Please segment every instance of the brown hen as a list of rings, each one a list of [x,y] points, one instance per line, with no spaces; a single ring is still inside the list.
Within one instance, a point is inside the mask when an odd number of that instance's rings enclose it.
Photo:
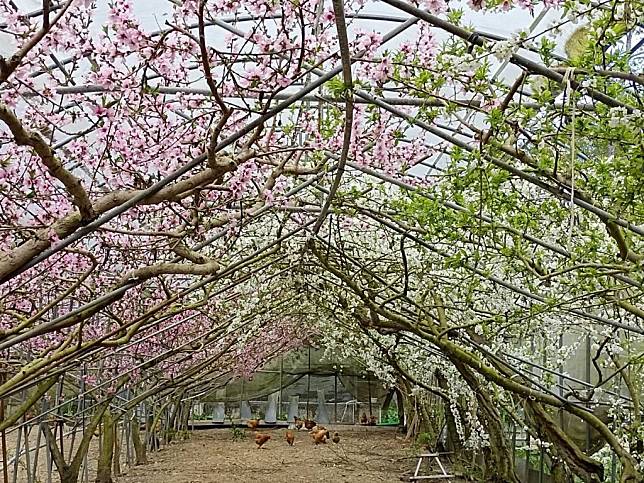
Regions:
[[[271,439],[271,436],[269,435],[258,433],[255,437],[255,442],[258,446],[258,449],[262,448],[262,447],[267,441]]]

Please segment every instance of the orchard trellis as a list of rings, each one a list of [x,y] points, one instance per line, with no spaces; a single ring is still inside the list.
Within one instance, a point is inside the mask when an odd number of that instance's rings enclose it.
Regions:
[[[641,59],[643,4],[637,0],[492,1],[448,5],[444,0],[355,2],[183,1],[155,2],[155,16],[139,17],[139,2],[70,0],[44,1],[37,11],[31,2],[2,1],[0,76],[0,240],[0,348],[4,479],[17,472],[18,460],[9,458],[4,434],[27,436],[30,425],[38,429],[35,454],[18,438],[17,453],[38,457],[39,445],[64,482],[88,479],[87,449],[97,427],[103,427],[97,481],[111,481],[112,448],[132,439],[136,456],[128,454],[128,463],[146,460],[137,420],[141,406],[150,409],[146,438],[163,423],[167,437],[185,430],[194,398],[254,372],[277,355],[306,344],[324,347],[330,357],[349,358],[401,391],[422,432],[431,429],[431,406],[423,403],[431,393],[443,402],[450,448],[489,454],[477,477],[491,481],[519,481],[512,440],[521,432],[548,457],[552,479],[643,481],[644,428],[641,423],[644,352],[644,208]],[[476,23],[490,17],[523,23],[508,37],[480,30]],[[63,420],[74,426],[71,447],[62,448]],[[586,353],[583,376],[573,363]]]

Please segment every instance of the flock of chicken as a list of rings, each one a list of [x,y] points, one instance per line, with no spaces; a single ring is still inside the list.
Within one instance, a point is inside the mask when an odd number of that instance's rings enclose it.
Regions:
[[[294,429],[287,430],[285,434],[285,438],[288,445],[293,446],[295,442],[295,434],[294,430],[307,430],[312,437],[315,445],[321,444],[325,444],[329,439],[337,445],[340,441],[340,436],[336,431],[331,438],[330,433],[324,426],[318,425],[315,421],[307,419],[301,419],[295,416],[294,421]],[[256,433],[255,439],[258,449],[262,448],[265,443],[271,439],[271,435],[259,433]],[[247,424],[251,430],[256,431],[260,421],[259,419],[248,419]]]

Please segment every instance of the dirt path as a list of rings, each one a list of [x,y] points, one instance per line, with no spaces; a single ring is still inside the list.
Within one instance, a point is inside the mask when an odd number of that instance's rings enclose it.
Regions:
[[[260,450],[256,449],[253,434],[248,430],[243,441],[233,441],[231,430],[205,430],[194,432],[190,440],[173,444],[158,452],[149,454],[150,464],[126,469],[127,474],[118,478],[118,483],[147,483],[170,482],[176,483],[285,482],[295,481],[318,482],[327,481],[351,483],[384,481],[389,482],[400,481],[401,476],[410,474],[416,462],[408,445],[394,431],[347,427],[338,428],[341,438],[340,445],[330,443],[316,447],[307,433],[303,431],[297,433],[295,446],[289,447],[284,439],[285,430],[270,430],[261,432],[272,435],[272,439]]]

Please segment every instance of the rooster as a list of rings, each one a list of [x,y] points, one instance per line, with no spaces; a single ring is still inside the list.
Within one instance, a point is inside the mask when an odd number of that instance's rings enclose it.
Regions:
[[[332,441],[336,444],[338,444],[340,442],[340,438],[338,432],[335,432],[333,436]]]
[[[255,437],[255,443],[258,445],[258,449],[262,448],[262,447],[267,441],[271,439],[271,436],[269,435],[258,433]]]

